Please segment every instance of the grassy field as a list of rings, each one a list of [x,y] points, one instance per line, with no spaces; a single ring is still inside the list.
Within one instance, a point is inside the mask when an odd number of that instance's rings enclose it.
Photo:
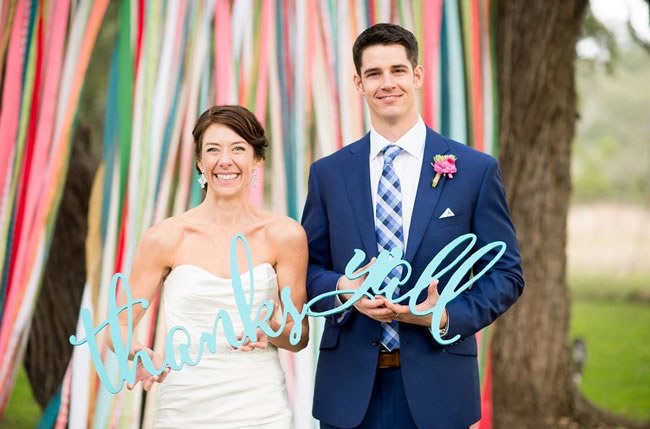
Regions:
[[[608,410],[640,420],[650,420],[650,304],[624,301],[578,300],[572,305],[571,333],[572,337],[580,336],[585,339],[587,347],[587,359],[580,388],[591,401]]]
[[[571,337],[580,336],[586,340],[588,356],[581,387],[589,399],[606,409],[638,419],[650,420],[650,210],[644,207],[607,203],[571,207],[568,220],[568,280],[573,298],[571,320]]]
[[[36,427],[39,421],[41,413],[40,408],[33,398],[30,385],[24,371],[21,367],[17,377],[17,381],[8,406],[4,414],[0,419],[0,428],[5,429],[31,429]]]

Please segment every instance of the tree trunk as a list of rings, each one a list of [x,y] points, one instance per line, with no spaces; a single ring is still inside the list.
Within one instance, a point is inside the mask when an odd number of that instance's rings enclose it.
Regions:
[[[526,286],[523,295],[514,307],[497,322],[492,351],[494,382],[493,386],[494,428],[508,428],[533,429],[567,427],[586,428],[643,427],[603,411],[585,401],[572,382],[568,332],[569,324],[570,299],[566,282],[566,223],[571,186],[570,171],[571,145],[577,113],[574,75],[575,49],[587,0],[559,0],[537,1],[499,0],[497,8],[497,38],[500,117],[500,159],[509,205],[520,243]]]
[[[94,172],[95,162],[91,159],[89,145],[90,141],[89,130],[78,126],[73,147],[63,195],[41,288],[32,321],[32,325],[24,360],[26,371],[35,399],[43,409],[61,384],[72,353],[72,346],[68,340],[70,335],[75,333],[86,275],[85,258],[85,243],[87,232],[88,205]]]

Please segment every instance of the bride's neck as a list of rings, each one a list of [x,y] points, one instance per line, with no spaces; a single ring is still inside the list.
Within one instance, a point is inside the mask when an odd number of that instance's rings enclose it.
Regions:
[[[255,208],[245,199],[223,199],[208,198],[202,203],[204,215],[208,221],[218,226],[226,228],[235,227],[252,218]]]

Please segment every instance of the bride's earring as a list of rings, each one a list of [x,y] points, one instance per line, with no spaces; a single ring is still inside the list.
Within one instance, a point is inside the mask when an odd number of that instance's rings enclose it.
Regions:
[[[207,190],[207,179],[203,171],[201,173],[198,179],[197,180],[201,188],[205,190],[206,188]]]
[[[256,187],[257,179],[257,173],[255,168],[254,170],[253,168],[252,173],[251,183],[253,187]]]

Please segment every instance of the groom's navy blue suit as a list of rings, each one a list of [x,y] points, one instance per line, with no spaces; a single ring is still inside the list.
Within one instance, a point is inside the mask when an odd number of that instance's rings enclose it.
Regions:
[[[411,289],[429,262],[444,246],[462,234],[473,233],[478,237],[477,248],[494,241],[503,241],[508,246],[505,255],[469,290],[464,292],[448,304],[449,328],[446,339],[459,334],[462,339],[446,347],[438,344],[425,327],[404,323],[399,324],[401,369],[407,403],[414,421],[421,428],[452,428],[467,427],[480,418],[480,396],[475,333],[492,322],[512,305],[522,292],[524,284],[518,247],[496,161],[492,157],[445,138],[428,128],[424,154],[405,256],[413,270],[410,280],[400,288],[402,294]],[[303,225],[307,233],[309,246],[308,298],[336,290],[336,285],[355,249],[362,249],[369,259],[377,254],[377,248],[369,169],[370,138],[368,134],[360,140],[313,164],[310,171],[308,194],[303,216]],[[321,342],[316,379],[313,411],[314,417],[330,425],[343,428],[355,427],[360,424],[368,408],[376,375],[381,331],[380,323],[354,310],[340,324],[334,316],[327,318]],[[436,189],[431,186],[434,173],[431,163],[436,154],[454,154],[457,158],[457,172],[452,179],[442,177]],[[322,311],[335,307],[334,298],[319,301],[315,310]],[[476,265],[474,271],[478,272],[494,255],[488,255]],[[443,289],[454,269],[440,279],[439,292]],[[457,251],[450,255],[442,266],[446,265],[461,252]],[[439,218],[449,208],[455,216]],[[427,297],[424,289],[418,302]]]

